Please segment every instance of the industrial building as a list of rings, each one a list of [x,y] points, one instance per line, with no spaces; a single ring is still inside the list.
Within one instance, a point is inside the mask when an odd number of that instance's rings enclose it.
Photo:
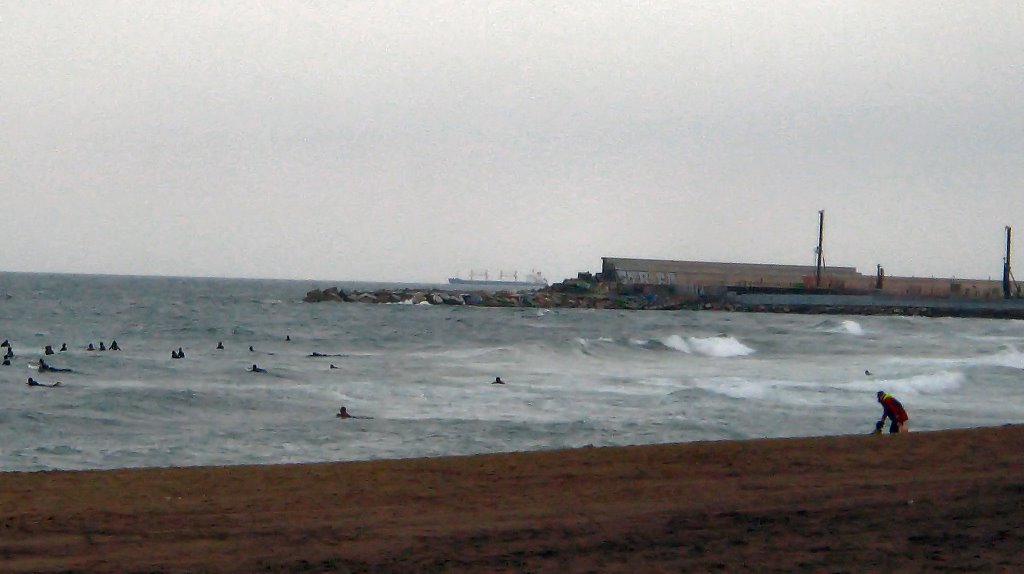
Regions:
[[[701,293],[717,290],[777,291],[821,289],[829,292],[858,294],[877,293],[899,296],[942,298],[999,299],[1004,297],[1003,282],[996,280],[966,280],[950,278],[930,278],[885,276],[880,268],[875,275],[863,275],[853,267],[828,267],[821,270],[814,266],[688,261],[603,257],[600,279],[628,285],[671,285],[690,292]]]

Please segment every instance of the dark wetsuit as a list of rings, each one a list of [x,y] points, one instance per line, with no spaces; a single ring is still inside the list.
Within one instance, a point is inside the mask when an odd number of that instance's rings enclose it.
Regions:
[[[59,368],[51,366],[42,361],[41,360],[38,369],[39,372],[69,372],[72,370],[69,368]]]

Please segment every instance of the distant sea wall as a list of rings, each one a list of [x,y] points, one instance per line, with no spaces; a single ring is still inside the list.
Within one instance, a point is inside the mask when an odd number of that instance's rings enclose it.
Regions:
[[[310,290],[303,299],[308,303],[329,302],[349,303],[507,307],[562,308],[640,310],[708,310],[738,312],[849,315],[882,315],[1024,319],[1024,300],[994,300],[988,301],[951,299],[907,298],[879,295],[791,294],[755,294],[717,293],[713,296],[691,290],[652,286],[642,288],[609,283],[568,280],[540,290],[506,291],[455,291],[435,289],[380,289],[372,291],[346,291],[336,288]]]
[[[508,290],[490,291],[458,291],[435,289],[381,289],[370,291],[347,291],[337,288],[329,288],[324,290],[316,289],[308,292],[303,300],[309,303],[329,302],[383,304],[478,306],[487,307],[601,308],[611,304],[609,300],[582,293],[576,294],[553,291],[548,289],[513,291]]]

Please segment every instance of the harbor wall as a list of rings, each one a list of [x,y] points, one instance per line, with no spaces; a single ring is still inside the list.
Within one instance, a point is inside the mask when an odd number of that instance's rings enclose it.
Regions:
[[[862,274],[852,267],[825,267],[819,284],[815,266],[657,260],[603,257],[599,280],[627,285],[672,285],[687,289],[712,291],[716,288],[777,289],[818,289],[856,294],[881,294],[912,297],[992,300],[1003,299],[1002,282],[998,280],[883,276],[879,287],[879,276]]]

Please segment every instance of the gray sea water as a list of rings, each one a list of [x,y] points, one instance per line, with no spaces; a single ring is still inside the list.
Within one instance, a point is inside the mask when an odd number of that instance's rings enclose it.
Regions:
[[[280,463],[416,457],[611,445],[869,433],[881,412],[874,395],[879,388],[894,393],[910,411],[912,431],[1019,423],[1024,419],[1024,322],[943,318],[812,316],[699,312],[500,309],[421,305],[309,304],[300,301],[307,290],[347,284],[333,282],[84,276],[0,273],[0,339],[7,338],[17,354],[11,366],[0,367],[0,471]],[[64,342],[70,350],[47,358],[50,364],[75,370],[71,373],[39,373],[31,368],[48,344],[57,349]],[[86,346],[116,339],[122,351],[86,351]],[[25,386],[28,377],[64,385],[53,389]],[[369,419],[336,419],[341,405]],[[263,375],[246,372],[255,363],[269,371]],[[169,357],[180,346],[186,359]],[[497,375],[508,384],[491,385]]]

